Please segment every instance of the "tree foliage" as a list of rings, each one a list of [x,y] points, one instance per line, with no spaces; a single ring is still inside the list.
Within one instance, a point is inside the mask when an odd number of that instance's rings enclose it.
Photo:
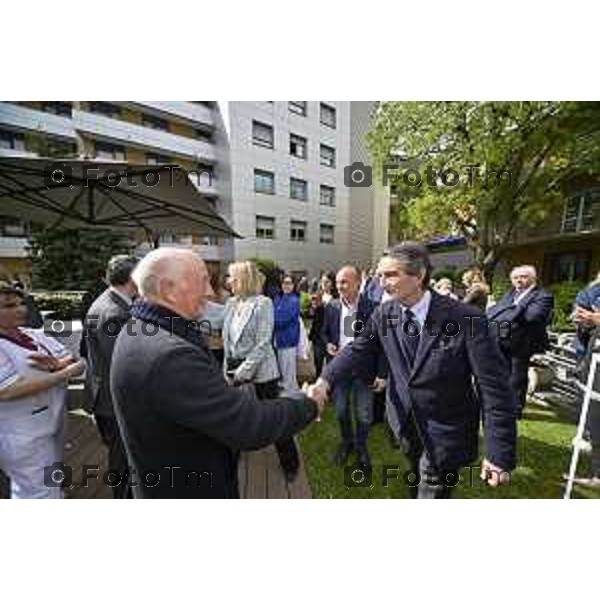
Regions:
[[[532,227],[542,222],[563,203],[568,192],[581,181],[596,180],[600,156],[600,102],[439,102],[384,102],[379,104],[369,142],[377,172],[381,175],[389,164],[397,165],[395,186],[399,200],[392,217],[402,228],[424,240],[438,235],[459,234],[465,237],[477,264],[489,279],[503,251],[522,226]],[[406,180],[407,168],[417,169],[421,175],[420,185],[414,185],[416,178]],[[451,175],[450,168],[459,173],[458,181],[454,176],[441,179],[442,172]]]
[[[83,291],[92,289],[97,284],[99,277],[105,270],[109,259],[116,254],[126,254],[131,252],[132,248],[131,242],[123,233],[104,230],[62,230],[49,229],[32,234],[29,250],[32,261],[32,281],[34,289],[55,290],[76,290]]]

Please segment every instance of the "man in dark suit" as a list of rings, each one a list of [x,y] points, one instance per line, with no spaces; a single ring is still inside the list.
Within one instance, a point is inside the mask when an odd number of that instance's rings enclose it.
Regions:
[[[344,465],[351,454],[356,449],[359,463],[369,467],[370,461],[367,445],[369,431],[373,417],[373,390],[382,387],[385,380],[385,373],[379,373],[377,380],[364,381],[359,377],[349,377],[336,383],[332,393],[341,436],[341,441],[333,457],[334,465]],[[359,294],[360,284],[360,274],[354,266],[343,266],[336,275],[336,287],[339,293],[339,298],[330,301],[325,307],[324,320],[321,334],[329,359],[338,355],[346,345],[352,342],[356,334],[363,328],[376,306],[368,297]],[[355,427],[352,418],[352,405],[354,405]]]
[[[237,467],[235,458],[237,451],[258,449],[294,435],[316,418],[322,405],[297,392],[294,398],[257,399],[253,386],[228,387],[222,369],[210,352],[206,336],[198,322],[212,293],[206,264],[193,252],[181,249],[164,248],[150,252],[140,263],[132,275],[139,288],[141,299],[132,308],[132,318],[117,339],[111,370],[111,388],[117,416],[133,475],[133,493],[135,498],[231,498],[237,496]]]
[[[332,387],[355,372],[362,373],[363,378],[374,378],[379,357],[384,354],[388,361],[390,398],[396,408],[402,445],[420,482],[410,489],[417,498],[447,498],[456,484],[457,470],[477,459],[481,407],[486,439],[486,455],[481,468],[481,477],[494,486],[509,481],[508,473],[516,464],[516,423],[512,393],[508,384],[508,370],[495,338],[488,335],[486,318],[477,309],[428,290],[431,267],[427,250],[419,244],[407,242],[393,248],[379,263],[378,272],[385,290],[393,299],[383,303],[372,315],[364,331],[325,368],[321,378],[307,391],[312,398],[323,399]],[[479,393],[474,393],[473,376]]]
[[[499,302],[488,310],[488,316],[492,325],[491,330],[497,333],[502,351],[510,363],[510,381],[517,404],[517,417],[521,418],[525,406],[528,386],[528,372],[531,356],[545,351],[549,346],[547,328],[551,321],[554,302],[553,296],[537,285],[536,269],[532,266],[525,265],[515,267],[510,274],[513,289],[502,297]]]
[[[110,391],[110,371],[113,352],[117,336],[131,316],[129,310],[137,290],[130,276],[137,263],[135,258],[128,256],[115,256],[109,262],[106,275],[109,286],[92,304],[85,318],[84,339],[86,345],[88,364],[86,385],[88,404],[86,408],[93,414],[101,437],[108,450],[108,470],[119,474],[119,480],[111,481],[113,496],[117,499],[132,497],[128,484],[126,454],[119,432]]]

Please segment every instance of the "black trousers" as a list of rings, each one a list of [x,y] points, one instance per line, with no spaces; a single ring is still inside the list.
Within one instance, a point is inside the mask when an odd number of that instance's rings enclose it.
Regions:
[[[528,386],[528,373],[530,358],[512,357],[510,365],[511,369],[510,382],[511,388],[515,397],[517,405],[516,407],[518,417],[521,418],[526,402]]]
[[[293,437],[289,437],[276,442],[275,446],[278,454],[281,466],[286,474],[294,475],[298,472],[299,466],[299,456],[296,444]],[[254,384],[257,396],[260,399],[276,398],[279,392],[278,380],[273,380],[267,382]]]
[[[124,499],[133,498],[132,493],[129,476],[129,468],[125,448],[123,444],[116,419],[112,416],[95,414],[95,418],[98,429],[103,442],[107,446],[108,452],[108,463],[109,471],[119,473],[121,479],[117,482],[111,476],[111,483],[114,481],[119,484],[112,487],[112,491],[114,499]]]
[[[414,499],[447,499],[451,497],[453,487],[445,485],[444,476],[430,461],[425,450],[418,428],[413,416],[411,415],[407,424],[403,430],[400,439],[400,447],[409,460],[412,473],[409,479],[416,484],[409,487],[410,496]]]
[[[313,356],[315,368],[315,373],[317,378],[320,377],[327,354],[326,348],[322,343],[313,342]]]

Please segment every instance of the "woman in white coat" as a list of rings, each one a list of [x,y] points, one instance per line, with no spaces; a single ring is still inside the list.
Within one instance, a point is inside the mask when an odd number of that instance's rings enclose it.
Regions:
[[[41,332],[23,328],[27,315],[22,293],[6,282],[0,281],[0,467],[11,479],[11,498],[62,498],[62,490],[60,486],[61,473],[50,467],[63,460],[63,438],[65,419],[65,403],[68,380],[82,373],[85,363],[70,356],[59,342]]]

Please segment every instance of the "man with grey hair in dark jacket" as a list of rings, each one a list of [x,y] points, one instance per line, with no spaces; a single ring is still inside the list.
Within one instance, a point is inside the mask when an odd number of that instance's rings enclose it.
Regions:
[[[117,339],[111,372],[111,388],[119,424],[132,470],[133,495],[138,498],[237,498],[237,467],[235,458],[238,451],[258,449],[294,435],[315,419],[321,409],[321,402],[314,401],[301,394],[294,398],[257,399],[252,386],[229,387],[219,366],[210,353],[200,319],[212,290],[206,265],[196,254],[184,249],[164,248],[150,252],[140,263],[132,275],[142,296],[132,309],[132,317]]]

